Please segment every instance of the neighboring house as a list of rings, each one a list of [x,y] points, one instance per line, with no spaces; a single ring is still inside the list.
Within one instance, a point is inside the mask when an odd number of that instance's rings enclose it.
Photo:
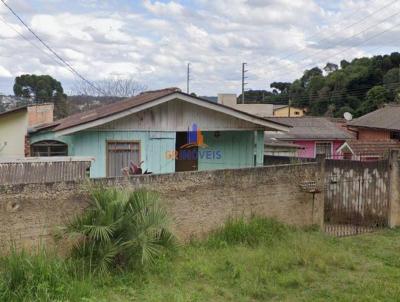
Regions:
[[[264,165],[285,164],[290,163],[294,159],[299,158],[299,150],[305,149],[302,146],[288,142],[280,141],[276,139],[267,138],[265,139],[264,158]]]
[[[367,160],[374,160],[382,158],[387,155],[390,149],[400,149],[400,105],[396,104],[388,104],[386,106],[347,123],[348,130],[354,133],[355,139],[348,141],[340,147],[337,153],[346,159]]]
[[[272,117],[274,113],[273,114],[274,105],[272,104],[247,104],[237,103],[237,98],[236,94],[218,94],[218,103],[250,114],[262,117]]]
[[[306,110],[304,108],[300,108],[287,105],[274,105],[273,110],[273,116],[276,117],[302,117],[306,114]]]
[[[375,111],[371,112],[348,123],[348,128],[356,133],[357,133],[357,140],[382,141],[387,141],[392,139],[396,140],[400,140],[400,104],[389,104],[384,107]]]
[[[53,114],[54,104],[38,104],[36,105],[32,105],[16,108],[15,109],[0,113],[0,157],[14,158],[19,157],[23,157],[29,153],[29,149],[26,148],[26,139],[30,128],[37,126],[41,124],[53,122]]]
[[[297,154],[298,158],[311,159],[319,157],[331,158],[335,155],[337,150],[347,139],[351,139],[351,135],[342,130],[329,120],[329,119],[321,117],[290,117],[274,117],[268,119],[275,122],[286,124],[293,127],[287,132],[273,132],[267,131],[265,135],[267,144],[272,139],[281,142],[293,144],[298,147]],[[268,148],[265,152],[269,153]]]
[[[126,100],[101,107],[87,112],[76,114],[43,127],[39,127],[30,137],[33,155],[42,155],[35,149],[38,145],[47,146],[50,153],[55,149],[58,153],[62,150],[70,156],[88,156],[95,159],[91,169],[91,177],[107,177],[120,176],[123,168],[131,162],[138,164],[143,161],[142,169],[154,173],[167,173],[185,171],[248,167],[263,164],[264,148],[264,130],[287,131],[291,128],[279,122],[267,120],[235,109],[186,94],[175,88],[147,92]]]
[[[349,140],[344,143],[337,151],[337,155],[339,155],[341,159],[367,161],[378,160],[386,157],[391,149],[400,149],[400,142],[391,140],[387,141],[379,141],[357,140]]]

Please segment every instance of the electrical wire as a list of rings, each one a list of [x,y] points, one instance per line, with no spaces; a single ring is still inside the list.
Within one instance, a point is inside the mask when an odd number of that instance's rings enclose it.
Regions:
[[[0,0],[3,4],[23,25],[43,46],[47,49],[59,60],[73,73],[76,75],[94,89],[104,95],[106,94],[103,91],[82,75],[72,66],[65,60],[54,50],[43,40],[32,30],[16,12],[4,1],[6,0]]]
[[[343,28],[333,31],[332,35],[333,34],[339,33],[351,28],[352,27],[362,23],[363,22],[374,15],[380,12],[394,4],[398,2],[398,0],[396,0],[389,3],[375,11],[365,16],[359,20]],[[302,53],[308,48],[304,47],[303,47],[299,50],[291,53],[281,58],[280,59],[280,60],[284,60],[294,56],[294,55]],[[319,35],[320,33],[321,32],[316,32],[316,33],[309,37],[307,38],[310,39]],[[328,41],[329,40],[325,38],[323,39],[317,40],[318,44],[324,41]],[[353,15],[352,13],[350,16]]]

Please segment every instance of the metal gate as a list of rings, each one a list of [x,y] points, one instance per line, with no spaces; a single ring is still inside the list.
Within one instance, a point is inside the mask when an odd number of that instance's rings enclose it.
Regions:
[[[389,161],[383,160],[370,162],[343,160],[326,160],[325,168],[326,182],[324,214],[325,231],[336,236],[346,236],[369,232],[388,226],[389,200]]]

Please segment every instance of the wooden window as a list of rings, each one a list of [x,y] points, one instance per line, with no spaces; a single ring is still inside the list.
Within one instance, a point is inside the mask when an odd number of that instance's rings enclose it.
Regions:
[[[347,160],[351,160],[353,158],[353,154],[349,152],[344,152],[343,155],[343,159]]]
[[[122,169],[129,166],[130,162],[137,164],[141,163],[140,162],[140,142],[136,141],[107,141],[107,177],[115,177],[122,176]]]
[[[392,136],[389,138],[396,140],[400,140],[400,132],[391,132],[390,136]]]
[[[321,157],[330,158],[332,154],[332,144],[328,142],[329,143],[324,142],[322,143],[316,143],[316,157],[320,158]]]
[[[35,143],[31,145],[31,155],[34,157],[43,157],[62,156],[67,156],[68,154],[68,148],[67,144],[60,142],[52,140],[48,140],[46,141],[42,141]]]

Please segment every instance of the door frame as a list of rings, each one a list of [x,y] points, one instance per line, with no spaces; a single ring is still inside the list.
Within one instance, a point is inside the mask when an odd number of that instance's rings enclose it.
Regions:
[[[139,164],[141,161],[142,155],[142,151],[141,140],[118,140],[112,139],[114,140],[106,140],[105,143],[105,151],[106,163],[105,161],[106,166],[105,167],[106,177],[110,177],[109,174],[109,160],[108,149],[108,145],[114,143],[137,143],[139,147]]]

